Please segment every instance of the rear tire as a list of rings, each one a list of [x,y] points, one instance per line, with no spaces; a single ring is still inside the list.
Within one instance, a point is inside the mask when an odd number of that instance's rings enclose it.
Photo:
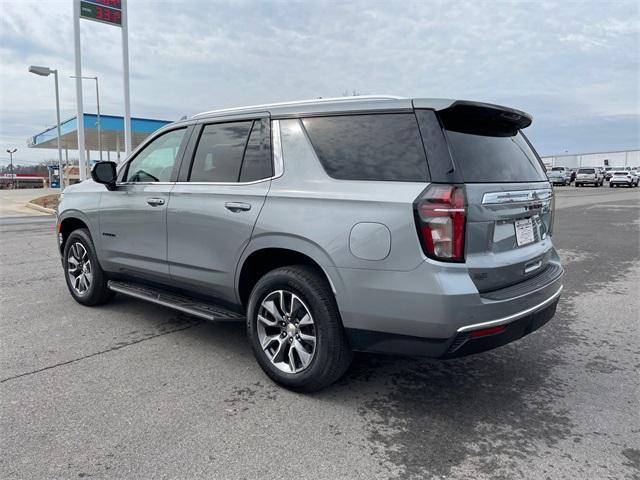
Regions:
[[[100,266],[90,234],[87,229],[77,229],[70,234],[66,241],[63,256],[63,264],[67,286],[72,296],[78,303],[88,306],[103,304],[110,300],[114,294],[107,286],[108,278]]]
[[[348,368],[352,359],[352,352],[348,344],[335,298],[329,284],[322,273],[307,265],[294,265],[276,269],[266,274],[258,281],[250,295],[247,319],[247,330],[256,360],[265,373],[275,382],[294,391],[309,392],[320,390],[338,380]]]

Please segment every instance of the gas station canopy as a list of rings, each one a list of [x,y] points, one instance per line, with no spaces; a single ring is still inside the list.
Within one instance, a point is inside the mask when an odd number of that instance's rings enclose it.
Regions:
[[[100,119],[102,151],[120,152],[124,151],[124,117],[100,114]],[[132,135],[132,148],[134,148],[153,132],[171,121],[131,117]],[[62,122],[60,126],[61,134],[61,148],[69,150],[78,150],[77,127],[77,116]],[[57,134],[56,127],[54,126],[29,138],[27,142],[29,148],[57,149]],[[97,122],[97,115],[84,113],[85,149],[91,151],[97,151],[99,148]]]

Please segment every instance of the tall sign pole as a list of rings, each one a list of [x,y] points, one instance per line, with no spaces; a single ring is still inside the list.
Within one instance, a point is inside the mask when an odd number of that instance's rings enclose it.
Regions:
[[[124,125],[125,151],[127,155],[131,152],[132,140],[130,105],[129,76],[128,35],[126,0],[74,0],[74,25],[76,56],[76,76],[81,77],[79,20],[82,18],[119,27],[122,31],[122,42],[124,93]],[[84,131],[82,123],[82,98],[81,79],[76,78],[76,88],[78,104],[78,129],[79,149],[81,161],[80,172],[81,179],[85,179],[86,171],[83,176],[84,160]]]
[[[128,21],[127,0],[121,0],[122,23],[121,27],[122,39],[123,75],[124,95],[124,126],[125,148],[125,156],[127,156],[131,153],[132,147],[132,136],[131,125],[130,102],[129,77],[128,31]]]
[[[74,0],[73,4],[74,12],[74,36],[75,58],[76,93],[77,115],[77,133],[79,161],[79,173],[80,181],[87,179],[85,151],[84,122],[83,111],[83,102],[82,81],[80,77],[82,76],[81,59],[80,32],[80,14],[81,10],[80,4],[81,0]]]

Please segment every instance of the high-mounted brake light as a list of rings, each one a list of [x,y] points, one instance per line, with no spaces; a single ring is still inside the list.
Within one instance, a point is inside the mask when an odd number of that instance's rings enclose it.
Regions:
[[[457,185],[431,184],[415,204],[415,211],[416,221],[423,250],[428,257],[439,260],[460,262],[464,262],[464,250],[466,213],[464,187]]]

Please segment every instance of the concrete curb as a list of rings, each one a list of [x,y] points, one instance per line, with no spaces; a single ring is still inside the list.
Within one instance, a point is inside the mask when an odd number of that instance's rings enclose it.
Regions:
[[[55,214],[56,210],[54,209],[43,207],[39,205],[35,204],[31,202],[28,202],[24,205],[28,208],[42,212],[49,214]]]

